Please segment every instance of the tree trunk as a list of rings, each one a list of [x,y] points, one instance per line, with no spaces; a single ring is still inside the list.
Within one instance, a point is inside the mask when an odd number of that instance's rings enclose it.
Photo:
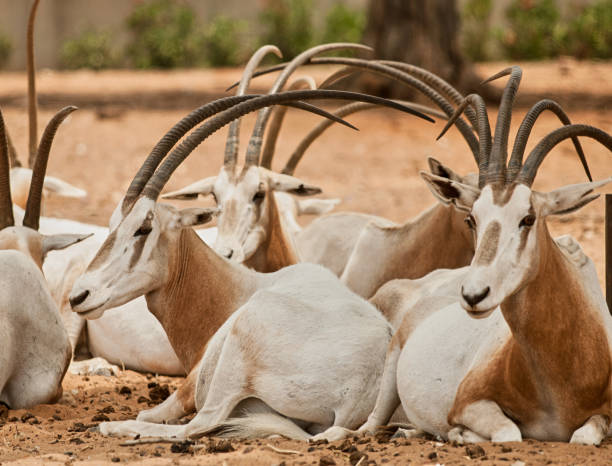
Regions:
[[[460,91],[466,93],[474,91],[480,80],[476,75],[470,63],[466,62],[461,52],[459,36],[460,20],[455,0],[370,0],[367,25],[362,42],[374,48],[376,58],[400,61],[420,66],[438,75],[456,87]],[[408,86],[364,72],[357,80],[357,85],[366,91],[398,98],[414,97],[414,93]]]

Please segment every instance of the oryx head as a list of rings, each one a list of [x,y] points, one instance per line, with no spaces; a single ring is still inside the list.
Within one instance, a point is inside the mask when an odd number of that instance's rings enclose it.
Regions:
[[[289,104],[312,111],[312,106],[307,106],[299,100],[327,98],[363,100],[391,106],[427,119],[425,115],[391,101],[363,94],[341,91],[304,90],[286,92],[263,96],[242,96],[220,99],[203,106],[183,119],[165,135],[155,147],[136,175],[111,220],[111,233],[86,271],[75,283],[69,299],[74,310],[89,318],[99,317],[104,310],[113,307],[163,286],[170,273],[169,264],[178,247],[176,240],[185,228],[208,220],[213,212],[204,209],[181,211],[157,204],[159,194],[175,169],[204,139],[233,120],[247,113],[275,104]],[[171,148],[184,134],[185,128],[191,128],[205,117],[220,113],[204,123],[190,134],[166,157]],[[316,113],[323,112],[317,108]]]
[[[0,249],[10,249],[17,250],[30,257],[40,268],[47,253],[52,250],[62,249],[86,238],[91,235],[73,234],[44,235],[38,232],[42,194],[48,157],[53,139],[60,124],[77,107],[66,107],[58,112],[47,125],[38,148],[31,179],[22,226],[15,225],[11,193],[9,166],[9,147],[3,119],[0,112]]]
[[[496,77],[512,74],[503,96],[493,142],[487,124],[480,136],[480,142],[486,162],[480,171],[480,186],[476,187],[423,172],[422,175],[432,191],[442,202],[454,204],[466,212],[466,222],[474,234],[476,245],[475,255],[461,287],[461,305],[474,317],[486,317],[496,307],[531,281],[539,270],[543,255],[541,249],[548,234],[545,220],[548,215],[557,215],[572,212],[598,197],[593,190],[611,181],[607,180],[567,186],[548,193],[534,192],[531,187],[539,166],[553,147],[565,139],[572,138],[583,161],[582,150],[577,140],[578,136],[591,137],[612,150],[612,137],[599,129],[585,125],[572,125],[558,105],[547,101],[541,101],[528,112],[519,130],[508,166],[506,148],[510,124],[512,102],[522,74],[517,66],[499,73]],[[523,163],[523,155],[528,136],[538,115],[545,109],[553,110],[567,125],[550,133],[539,142]],[[484,105],[478,105],[479,122],[489,122]],[[470,101],[482,103],[478,98],[471,96]]]

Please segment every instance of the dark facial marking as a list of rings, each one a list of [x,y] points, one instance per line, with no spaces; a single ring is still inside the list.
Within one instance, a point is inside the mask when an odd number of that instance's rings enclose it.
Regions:
[[[517,257],[520,257],[526,246],[528,236],[531,230],[530,228],[522,228],[520,231],[520,240],[517,252]],[[535,215],[535,211],[532,205],[529,210],[528,215]]]
[[[100,249],[89,265],[87,270],[94,270],[100,267],[102,263],[104,263],[112,250],[114,243],[116,240],[116,231],[113,231],[108,237],[105,241]]]
[[[487,265],[492,262],[496,255],[501,231],[501,226],[499,222],[493,220],[487,227],[483,235],[481,243],[476,252],[476,256],[473,262],[478,265]]]
[[[509,201],[512,196],[515,189],[517,185],[516,183],[509,185],[505,185],[502,183],[497,183],[492,186],[493,202],[495,205],[502,206],[506,205]]]
[[[139,236],[134,245],[134,251],[130,259],[129,266],[129,270],[133,269],[133,268],[139,260],[142,254],[146,240],[148,236],[146,235]]]

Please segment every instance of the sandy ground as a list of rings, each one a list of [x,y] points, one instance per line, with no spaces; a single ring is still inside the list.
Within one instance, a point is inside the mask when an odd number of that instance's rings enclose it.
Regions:
[[[60,403],[0,414],[0,461],[26,464],[131,462],[141,464],[357,464],[363,454],[368,455],[359,464],[455,463],[510,464],[520,461],[529,464],[611,464],[612,442],[608,441],[600,448],[531,441],[507,445],[482,444],[483,451],[427,440],[392,440],[385,431],[375,438],[351,440],[347,444],[311,445],[279,439],[231,443],[232,452],[215,452],[229,447],[213,440],[197,445],[154,445],[120,446],[124,440],[103,438],[89,429],[107,417],[112,420],[134,418],[138,411],[160,400],[166,384],[171,392],[181,380],[126,372],[115,378],[67,376],[64,382],[64,396]],[[88,200],[49,200],[45,214],[105,225],[128,183],[154,144],[171,125],[203,101],[195,100],[190,108],[144,109],[131,106],[108,107],[81,97],[116,92],[128,100],[133,92],[141,99],[155,100],[158,92],[195,88],[192,95],[212,89],[218,93],[238,76],[236,69],[216,72],[133,73],[121,72],[89,73],[41,73],[38,87],[48,95],[53,109],[70,103],[70,94],[85,104],[59,129],[47,171],[89,191]],[[434,156],[460,173],[475,171],[475,165],[459,133],[454,129],[439,141],[434,140],[443,123],[430,124],[390,110],[373,110],[349,118],[361,131],[333,127],[311,147],[295,175],[324,188],[324,196],[342,198],[338,210],[367,212],[403,222],[435,202],[417,173],[426,167],[426,156]],[[599,63],[583,64],[555,62],[526,65],[523,80],[525,92],[539,93],[543,97],[556,97],[573,92],[588,92],[604,101],[612,95],[612,64]],[[603,203],[601,198],[575,214],[548,221],[554,235],[573,234],[594,261],[603,284]],[[201,145],[177,171],[165,189],[174,189],[220,170],[225,136],[224,129]],[[535,187],[541,191],[587,180],[570,143],[565,142],[552,152],[540,170]],[[0,74],[0,101],[8,102],[3,108],[4,118],[19,151],[25,155],[27,123],[19,95],[24,87],[23,74]],[[318,122],[318,117],[291,110],[280,138],[275,167],[280,168],[300,139]],[[611,176],[611,154],[592,140],[582,142],[595,180]],[[591,124],[612,133],[612,107],[597,110],[571,107],[571,121]],[[552,115],[544,114],[537,123],[528,148],[560,124]],[[48,104],[41,107],[39,128],[46,124],[52,113]],[[244,119],[242,148],[245,146],[254,117]],[[504,64],[489,64],[481,68],[483,76],[499,70]],[[511,128],[515,132],[526,109],[518,107]],[[612,186],[601,191],[612,193]],[[274,449],[291,450],[282,454]],[[494,123],[496,111],[489,116]]]

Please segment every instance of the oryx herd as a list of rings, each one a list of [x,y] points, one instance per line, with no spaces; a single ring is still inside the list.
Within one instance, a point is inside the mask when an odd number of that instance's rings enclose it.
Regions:
[[[259,63],[271,53],[281,56],[275,45],[262,46],[248,61],[234,95],[206,103],[182,118],[154,145],[109,220],[109,229],[40,215],[44,191],[72,197],[86,194],[63,181],[45,175],[53,138],[74,107],[63,108],[49,122],[37,146],[33,51],[29,40],[30,169],[22,168],[0,114],[0,401],[13,409],[58,401],[65,372],[118,374],[120,365],[133,370],[187,376],[179,389],[161,404],[140,412],[136,420],[101,423],[98,430],[104,435],[189,439],[206,435],[244,437],[280,435],[296,439],[335,439],[374,431],[395,416],[414,426],[412,433],[426,432],[458,443],[520,441],[523,437],[598,445],[609,432],[612,419],[612,321],[593,263],[571,236],[551,237],[545,217],[573,212],[598,197],[596,190],[612,180],[592,181],[579,137],[592,138],[612,152],[612,135],[586,124],[572,124],[562,108],[552,100],[541,100],[527,111],[508,151],[513,106],[523,72],[515,65],[488,79],[507,79],[493,131],[486,104],[477,93],[465,97],[441,78],[412,64],[372,59],[318,56],[336,50],[370,51],[365,45],[345,43],[325,44],[308,49],[289,62],[263,69]],[[295,168],[313,141],[335,122],[351,127],[344,116],[382,106],[428,121],[438,118],[459,129],[478,173],[460,175],[431,157],[420,173],[438,203],[402,225],[380,217],[348,212],[329,214],[338,201],[300,198],[320,193],[322,189],[294,176]],[[175,170],[205,139],[228,124],[229,128],[223,164],[218,174],[167,194],[161,192]],[[590,182],[561,187],[545,194],[531,189],[539,167],[552,148],[570,138]],[[371,72],[402,82],[428,98],[437,108],[326,87],[356,72]],[[280,173],[271,168],[287,106],[325,117],[299,144]],[[561,124],[524,154],[534,123],[545,110],[555,113]],[[312,64],[343,65],[319,85],[309,76],[291,80],[296,69]],[[239,161],[240,117],[258,111],[243,165]],[[211,195],[217,206],[179,209],[160,202],[160,198],[185,199]],[[267,95],[248,94],[251,79],[275,71],[279,74]],[[322,99],[352,101],[330,113],[310,103]],[[71,362],[83,332],[91,359]],[[305,212],[318,218],[302,229],[295,218]],[[186,424],[170,423],[195,411],[196,415]],[[194,229],[216,217],[218,227]],[[35,0],[30,16],[29,38],[38,4]]]

